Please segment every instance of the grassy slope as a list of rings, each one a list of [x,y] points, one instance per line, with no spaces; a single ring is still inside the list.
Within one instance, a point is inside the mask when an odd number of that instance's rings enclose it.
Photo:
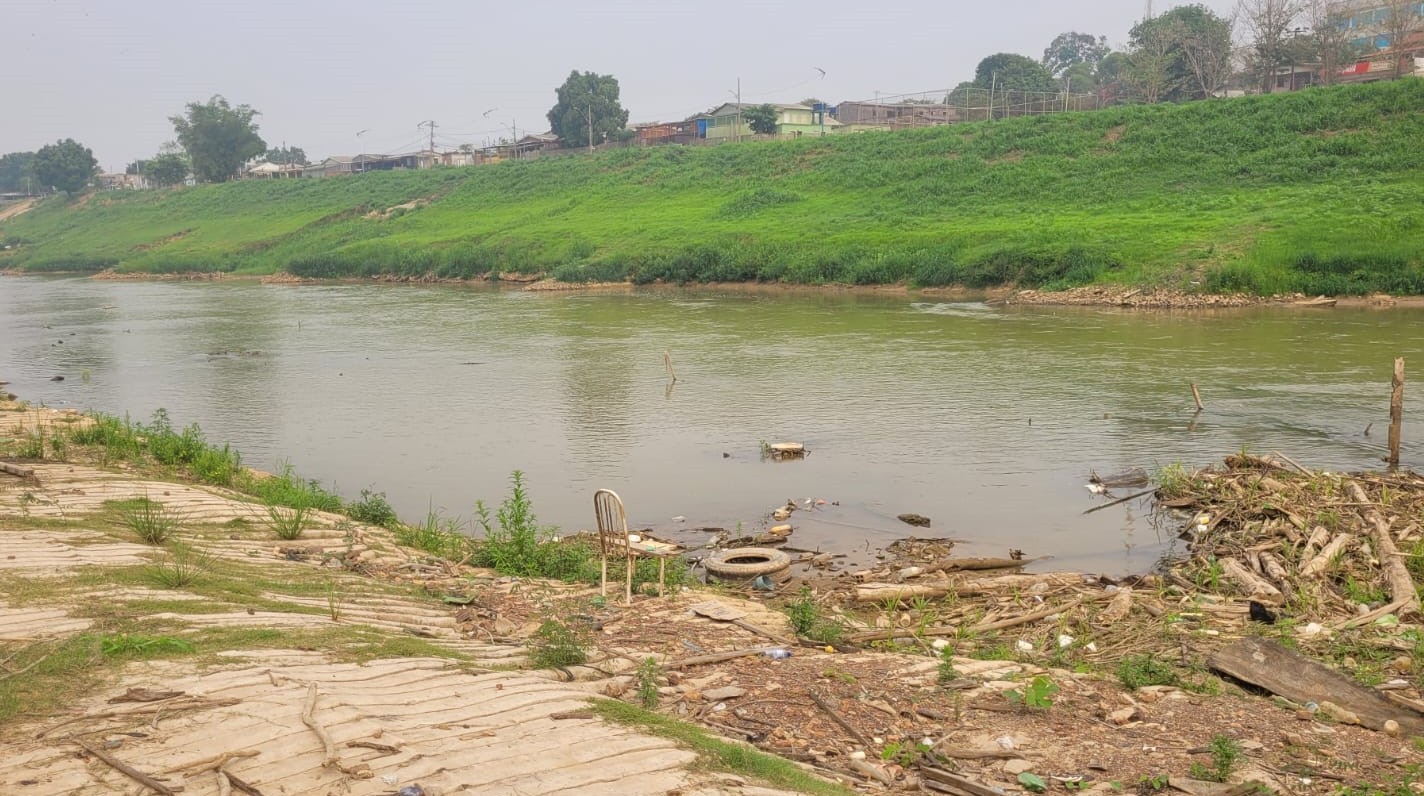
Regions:
[[[105,194],[85,202],[54,200],[0,226],[7,241],[21,243],[0,264],[32,270],[117,266],[124,270],[231,270],[252,274],[286,270],[313,276],[392,274],[464,277],[499,271],[550,271],[565,279],[769,280],[982,285],[1004,282],[1061,285],[1091,281],[1180,284],[1202,276],[1212,289],[1424,292],[1424,211],[1416,187],[1424,182],[1424,81],[1410,80],[1177,106],[1135,107],[903,132],[701,148],[655,148],[463,169],[373,174],[321,181],[252,182],[160,192]],[[423,197],[431,203],[387,218],[368,218],[365,213]]]

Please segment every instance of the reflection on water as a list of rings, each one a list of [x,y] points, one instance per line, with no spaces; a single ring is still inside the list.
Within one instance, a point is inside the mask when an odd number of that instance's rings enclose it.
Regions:
[[[620,491],[635,523],[702,538],[680,525],[756,528],[765,512],[789,499],[820,497],[840,504],[795,516],[795,546],[865,552],[913,530],[893,518],[906,511],[933,518],[932,534],[967,540],[969,550],[1002,555],[1010,546],[1057,557],[1050,566],[1123,571],[1148,567],[1167,542],[1139,505],[1130,504],[1083,516],[1094,500],[1083,487],[1089,471],[1208,463],[1245,446],[1332,468],[1374,467],[1382,451],[1391,363],[1396,355],[1423,362],[1420,312],[1248,310],[1217,313],[1136,313],[1114,309],[1014,308],[832,292],[777,295],[683,291],[610,295],[419,287],[95,282],[81,279],[12,278],[0,281],[0,377],[27,399],[145,417],[164,406],[178,424],[198,422],[212,440],[233,442],[254,466],[273,469],[283,460],[352,496],[366,486],[385,491],[403,516],[419,517],[430,507],[468,516],[476,498],[497,502],[513,469],[524,470],[541,520],[571,529],[590,524],[590,494],[601,485]],[[800,441],[812,451],[806,460],[776,464],[759,459],[760,442]],[[1188,383],[1199,384],[1208,410],[1194,418]],[[680,380],[670,390],[662,352],[670,353]],[[1406,460],[1420,431],[1412,420],[1405,427]]]

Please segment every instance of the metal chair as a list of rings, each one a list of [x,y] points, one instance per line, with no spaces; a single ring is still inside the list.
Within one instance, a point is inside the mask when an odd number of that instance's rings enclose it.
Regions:
[[[612,490],[600,489],[595,492],[594,503],[598,529],[601,559],[601,594],[607,596],[607,566],[609,557],[616,555],[625,557],[625,604],[632,604],[632,578],[636,557],[640,555],[655,557],[659,560],[659,578],[658,597],[664,596],[665,586],[665,562],[667,557],[678,553],[678,548],[670,544],[647,539],[631,540],[627,526],[626,513],[620,497]]]

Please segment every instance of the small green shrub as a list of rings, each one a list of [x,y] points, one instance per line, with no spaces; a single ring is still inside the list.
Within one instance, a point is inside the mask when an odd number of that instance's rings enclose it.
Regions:
[[[1002,693],[1006,699],[1015,704],[1020,704],[1035,710],[1047,710],[1053,703],[1052,697],[1060,691],[1059,687],[1044,675],[1035,676],[1023,689],[1010,689]]]
[[[785,609],[792,628],[798,636],[822,643],[834,643],[840,641],[844,634],[845,626],[840,618],[827,617],[816,602],[809,586],[803,585],[798,597],[786,605]]]
[[[637,690],[639,700],[644,708],[651,710],[657,707],[660,697],[658,684],[662,674],[662,670],[656,658],[650,656],[645,658],[639,665],[636,677],[638,685]]]
[[[311,510],[308,506],[302,505],[291,507],[268,505],[267,509],[272,529],[278,539],[288,541],[295,540],[301,537],[309,524]]]
[[[163,636],[156,637],[137,634],[118,634],[101,637],[100,648],[104,656],[126,658],[142,658],[159,656],[165,653],[191,653],[195,651],[192,644],[181,639]]]
[[[551,668],[584,664],[587,660],[587,654],[583,648],[579,634],[568,625],[556,620],[545,620],[532,637],[530,664],[537,669]]]
[[[1129,655],[1120,661],[1116,673],[1123,685],[1131,691],[1142,687],[1155,685],[1180,686],[1182,682],[1176,670],[1169,664],[1149,654]]]
[[[211,567],[211,558],[195,551],[186,545],[173,544],[161,561],[147,568],[146,574],[149,581],[159,588],[174,589],[184,588],[195,583],[201,574]]]
[[[1189,772],[1191,776],[1197,779],[1226,783],[1231,774],[1240,763],[1244,753],[1241,745],[1229,736],[1222,734],[1213,735],[1208,747],[1211,758],[1211,766],[1196,762],[1191,765]]]
[[[375,492],[370,489],[362,489],[360,493],[360,500],[350,503],[346,508],[346,513],[351,519],[371,525],[389,528],[394,528],[398,523],[398,518],[394,510],[389,503],[384,492]]]

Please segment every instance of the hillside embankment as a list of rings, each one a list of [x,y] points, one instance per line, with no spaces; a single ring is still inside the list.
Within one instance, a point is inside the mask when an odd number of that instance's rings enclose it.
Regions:
[[[1416,142],[1424,138],[1424,80],[1399,81],[1218,101],[1130,107],[907,131],[704,147],[640,148],[476,167],[362,174],[328,179],[263,181],[52,199],[0,224],[0,271],[215,272],[324,278],[468,279],[547,276],[569,282],[775,282],[817,284],[1062,288],[1093,284],[1217,293],[1337,295],[1424,293],[1424,211],[1415,198],[1424,173]]]
[[[206,446],[195,429],[133,427],[0,399],[0,791],[119,792],[147,776],[151,792],[276,794],[633,793],[744,794],[936,791],[969,796],[1038,792],[1241,794],[1268,789],[1276,793],[1411,796],[1424,778],[1424,640],[1417,585],[1424,580],[1424,479],[1412,473],[1344,475],[1310,470],[1284,457],[1229,456],[1219,469],[1161,472],[1153,499],[1166,527],[1183,526],[1184,554],[1153,574],[1118,580],[1077,573],[1018,574],[1014,563],[956,557],[951,539],[904,539],[870,570],[836,571],[812,557],[768,590],[742,583],[640,591],[629,606],[586,580],[564,582],[471,566],[481,547],[448,528],[357,521],[356,504],[287,505],[301,479],[245,474],[231,489],[209,485],[231,452]],[[566,561],[577,536],[531,547],[534,559]]]

